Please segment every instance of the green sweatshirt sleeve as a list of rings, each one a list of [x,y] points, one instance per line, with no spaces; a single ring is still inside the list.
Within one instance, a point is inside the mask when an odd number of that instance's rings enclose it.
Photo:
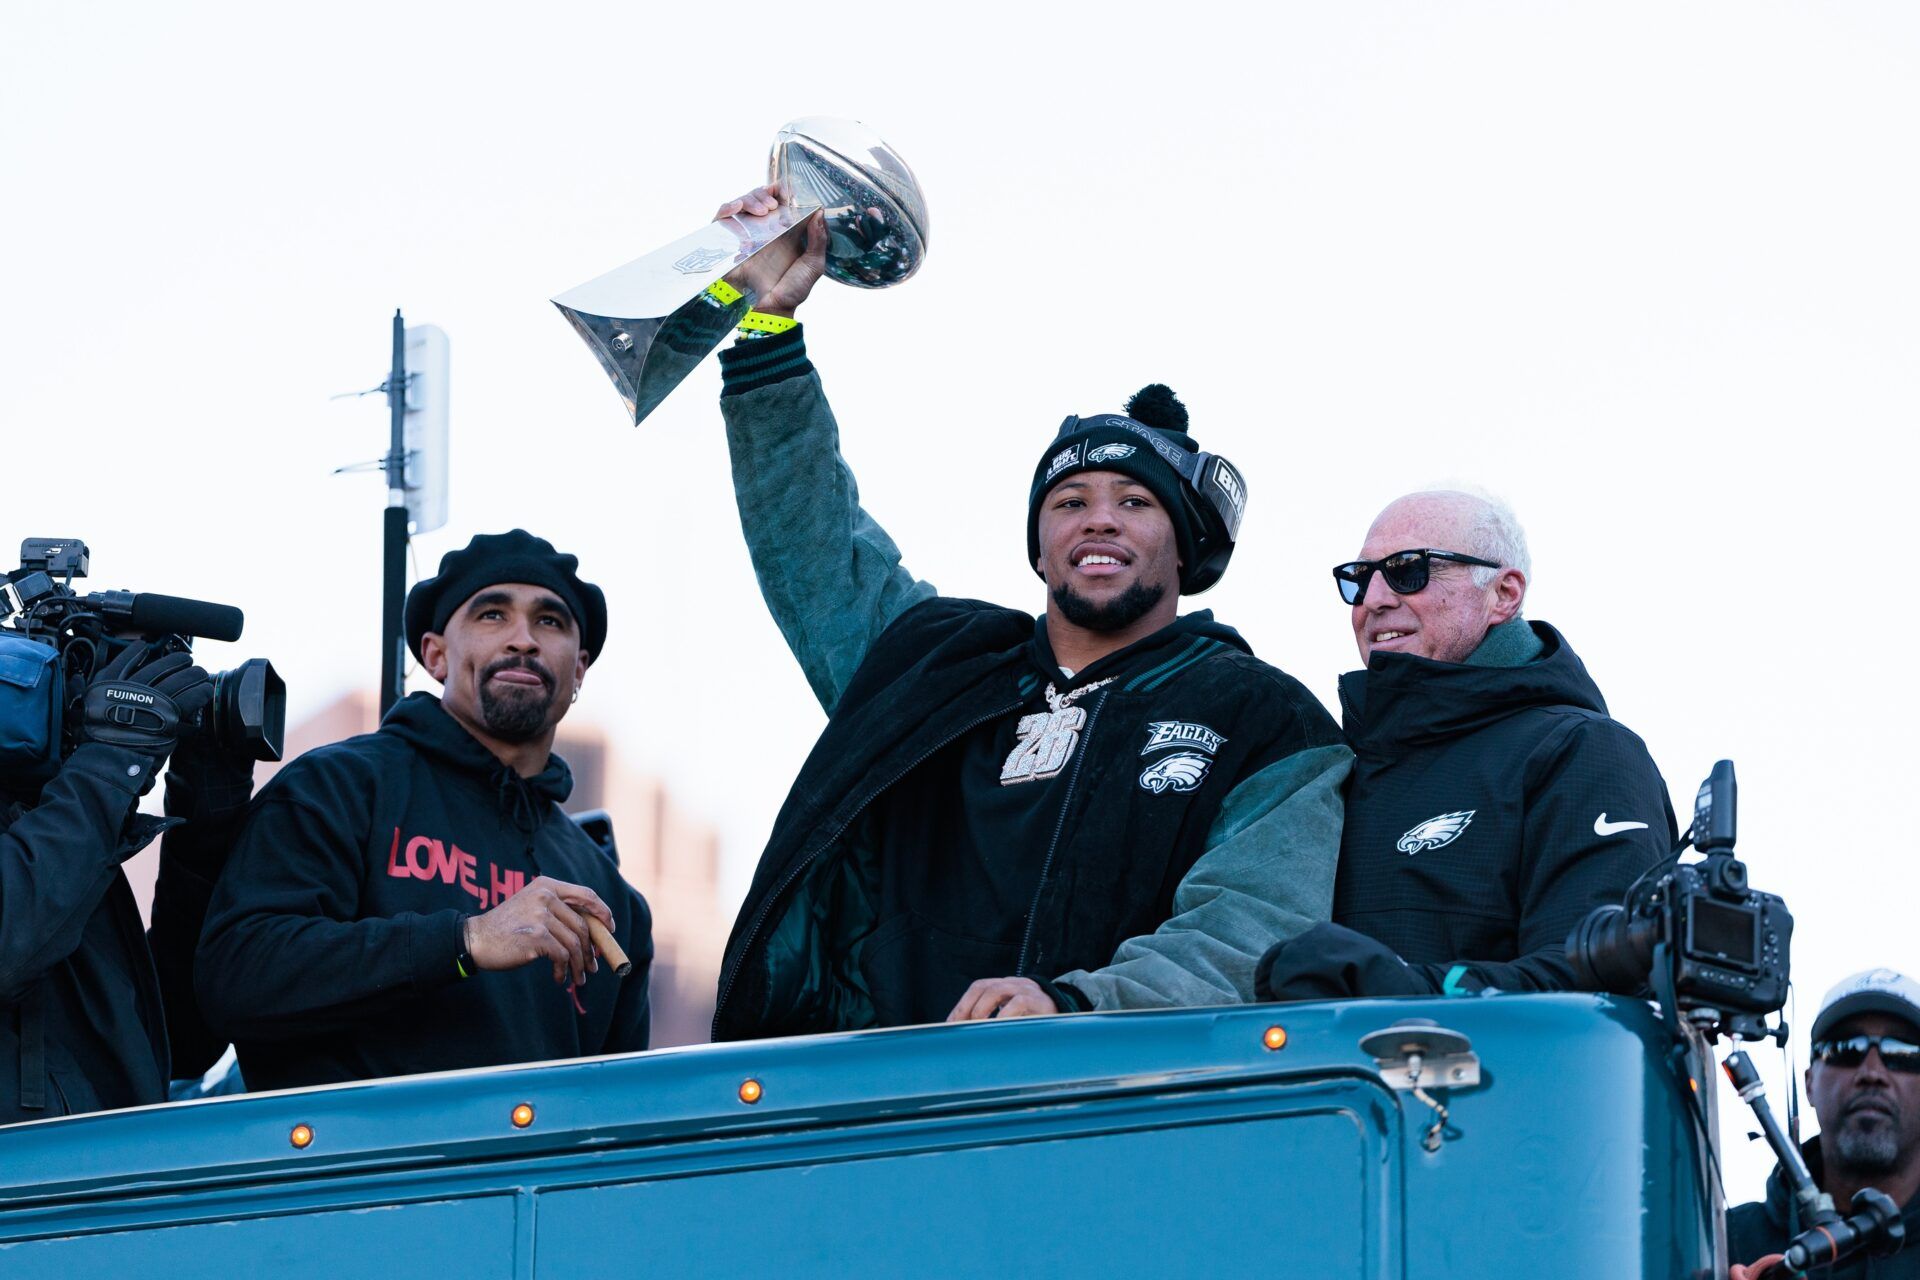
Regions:
[[[726,386],[721,399],[742,526],[764,601],[824,709],[832,711],[875,640],[896,617],[937,594],[930,584],[915,579],[901,564],[898,546],[861,506],[855,478],[840,452],[837,425],[797,328],[778,337],[739,345],[721,354]]]
[[[1342,788],[1354,759],[1346,746],[1332,745],[1299,751],[1242,780],[1227,797],[1209,835],[1207,847],[1175,891],[1173,915],[1152,934],[1126,940],[1104,969],[1063,974],[1057,981],[1075,989],[1097,1009],[1124,1009],[1240,1003],[1253,999],[1254,965],[1269,947],[1329,918],[1344,814]]]

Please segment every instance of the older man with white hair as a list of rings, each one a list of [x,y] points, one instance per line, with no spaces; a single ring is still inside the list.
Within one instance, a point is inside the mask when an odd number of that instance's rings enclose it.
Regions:
[[[1671,850],[1676,827],[1664,784],[1641,739],[1614,720],[1582,663],[1557,629],[1521,616],[1531,568],[1523,531],[1508,507],[1481,495],[1440,489],[1399,497],[1375,518],[1358,558],[1333,569],[1365,667],[1340,680],[1344,730],[1357,758],[1350,783],[1332,920],[1270,950],[1257,969],[1257,995],[1268,1000],[1570,988],[1575,984],[1562,952],[1569,931],[1591,908],[1618,900],[1632,881]]]

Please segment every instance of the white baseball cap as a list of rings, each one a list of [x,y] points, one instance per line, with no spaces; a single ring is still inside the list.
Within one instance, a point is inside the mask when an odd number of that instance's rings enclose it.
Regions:
[[[1823,1040],[1836,1024],[1858,1013],[1879,1012],[1902,1018],[1920,1032],[1920,983],[1898,971],[1888,968],[1875,968],[1854,974],[1842,980],[1827,993],[1812,1027],[1811,1039]]]

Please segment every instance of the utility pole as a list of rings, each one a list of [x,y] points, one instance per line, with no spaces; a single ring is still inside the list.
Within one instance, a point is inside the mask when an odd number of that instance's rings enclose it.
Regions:
[[[384,512],[381,653],[381,677],[378,710],[382,719],[404,693],[406,653],[402,617],[406,585],[406,554],[409,535],[405,425],[407,406],[406,332],[401,311],[397,308],[392,321],[392,362],[385,388],[390,406],[390,446],[384,462],[389,497]]]
[[[410,537],[440,529],[448,519],[449,389],[449,345],[446,333],[432,324],[407,328],[399,308],[392,318],[390,371],[384,383],[365,391],[342,393],[335,400],[385,392],[389,406],[389,447],[380,459],[338,467],[335,474],[380,470],[386,478],[388,497],[383,516],[379,709],[382,718],[404,694],[408,653],[404,635],[404,606]]]

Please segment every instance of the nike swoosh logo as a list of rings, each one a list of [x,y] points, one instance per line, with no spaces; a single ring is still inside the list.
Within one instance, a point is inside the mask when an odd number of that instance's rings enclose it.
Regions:
[[[1596,819],[1593,829],[1596,835],[1604,837],[1633,830],[1647,829],[1648,823],[1634,821],[1608,822],[1604,810]]]

